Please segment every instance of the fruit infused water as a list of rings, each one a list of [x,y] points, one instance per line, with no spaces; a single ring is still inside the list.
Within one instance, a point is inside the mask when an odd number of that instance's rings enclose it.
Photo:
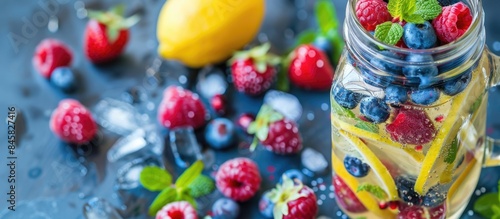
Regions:
[[[355,2],[355,10],[346,13],[354,13],[358,21],[346,20],[347,33],[352,33],[351,25],[361,25],[365,34],[373,35],[373,39],[393,47],[383,47],[364,42],[357,34],[345,36],[348,45],[339,63],[331,92],[332,154],[333,180],[337,204],[351,218],[420,219],[458,218],[463,211],[477,183],[483,160],[488,80],[490,71],[487,51],[477,50],[463,51],[451,58],[441,54],[435,54],[431,49],[446,45],[457,40],[467,31],[474,18],[468,5],[458,1],[392,0],[387,3],[381,0],[360,0]],[[397,3],[414,4],[415,10],[405,8]]]

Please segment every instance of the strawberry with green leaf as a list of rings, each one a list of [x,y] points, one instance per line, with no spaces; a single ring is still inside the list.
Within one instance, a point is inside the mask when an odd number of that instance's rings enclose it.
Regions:
[[[258,143],[259,142],[267,149],[277,154],[294,154],[299,152],[302,148],[302,139],[297,126],[295,122],[286,118],[281,113],[277,112],[267,105],[263,105],[258,114],[256,120],[251,123],[247,130],[249,134],[255,134],[254,140],[251,146],[251,150],[254,150]]]
[[[161,191],[152,203],[149,209],[149,214],[153,216],[166,205],[173,202],[181,201],[185,201],[195,208],[196,208],[195,198],[210,194],[215,188],[213,180],[201,174],[204,165],[203,165],[202,161],[196,161],[180,175],[174,184],[172,184],[172,177],[167,171],[161,168],[152,166],[146,167],[141,171],[140,178],[140,182],[143,186],[145,188],[151,191]]]
[[[139,21],[139,17],[135,15],[128,18],[123,18],[124,10],[124,5],[119,5],[107,12],[95,11],[89,11],[88,15],[90,19],[86,26],[84,37],[84,50],[85,54],[90,61],[96,64],[108,62],[118,57],[123,51],[129,39],[129,31],[128,29]]]
[[[313,190],[299,182],[298,183],[289,178],[285,175],[283,176],[283,180],[282,184],[277,184],[276,188],[272,189],[270,192],[266,194],[271,201],[274,205],[273,211],[273,215],[275,219],[312,219],[316,218],[317,210],[318,212],[317,200],[316,196]]]

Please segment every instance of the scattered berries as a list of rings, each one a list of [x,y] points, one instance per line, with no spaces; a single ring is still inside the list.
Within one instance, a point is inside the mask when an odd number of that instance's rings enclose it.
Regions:
[[[334,70],[326,54],[321,51],[315,47],[311,45],[300,45],[293,53],[293,57],[289,69],[288,74],[291,82],[295,85],[302,88],[314,90],[327,90],[331,87],[334,75]]]
[[[50,78],[51,83],[63,91],[68,93],[74,91],[76,88],[76,76],[74,72],[74,71],[67,67],[57,67],[53,72]]]
[[[435,18],[432,23],[434,27],[437,36],[440,41],[445,44],[449,43],[457,39],[463,35],[467,31],[471,24],[473,19],[472,15],[468,6],[461,2],[452,5],[446,6],[442,8],[442,13]]]
[[[305,183],[305,178],[304,174],[300,171],[296,169],[291,169],[286,171],[282,174],[282,175],[287,177],[292,180],[296,183]],[[283,182],[283,177],[281,177],[279,183],[282,184]]]
[[[171,86],[164,90],[163,98],[158,108],[158,120],[164,127],[169,128],[174,128],[182,126],[190,126],[195,129],[200,127],[205,124],[206,114],[206,110],[198,95],[190,91],[178,86]]]
[[[227,109],[226,108],[227,103],[225,97],[221,94],[215,94],[210,100],[210,104],[215,112],[219,115],[223,115],[225,114]]]
[[[386,103],[382,99],[374,97],[365,97],[361,100],[360,107],[360,111],[368,121],[375,123],[380,123],[384,122],[389,118],[390,114],[390,109]]]
[[[285,176],[282,184],[271,190],[269,194],[270,201],[274,203],[274,208],[275,212],[279,212],[280,215],[274,215],[275,218],[290,219],[315,219],[318,211],[317,199],[312,189],[302,184],[303,183],[296,184],[290,179]]]
[[[345,168],[352,176],[359,177],[359,178],[368,175],[370,168],[366,163],[364,163],[359,159],[358,158],[347,155],[346,156],[344,159],[344,166]]]
[[[355,108],[361,100],[362,96],[361,94],[357,93],[340,86],[336,86],[333,90],[333,96],[335,101],[341,106],[346,108],[351,109]]]
[[[95,137],[98,128],[96,124],[94,119],[89,111],[79,102],[75,100],[71,99],[65,99],[61,100],[58,106],[53,112],[50,121],[50,129],[60,138],[67,143],[78,144],[80,145],[91,141]]]
[[[436,130],[431,120],[424,111],[408,109],[400,109],[393,122],[385,127],[387,131],[390,135],[392,140],[396,141],[403,144],[409,144],[420,145],[428,143],[433,140]]]
[[[45,39],[39,43],[35,50],[33,60],[33,64],[36,70],[46,79],[50,79],[52,72],[58,67],[65,67],[69,66],[72,60],[72,53],[70,49],[62,42],[58,40],[48,38],[50,39]]]
[[[261,197],[260,201],[259,202],[259,212],[266,218],[273,218],[273,210],[275,205],[274,204],[269,197],[270,191],[266,191]]]
[[[387,8],[387,3],[380,0],[361,0],[356,3],[356,14],[362,26],[368,31],[374,31],[377,25],[391,20],[392,18]]]
[[[166,205],[159,211],[157,213],[155,218],[158,219],[198,219],[197,213],[193,206],[186,201],[180,201],[178,202],[173,202]]]
[[[439,99],[440,93],[438,89],[434,87],[428,87],[430,88],[419,89],[410,91],[410,98],[413,103],[421,105],[426,105],[426,106],[430,105],[435,102]]]
[[[357,197],[356,195],[339,176],[335,175],[333,177],[333,183],[336,199],[339,205],[345,210],[349,212],[356,213],[366,212],[367,210]]]
[[[406,88],[394,85],[392,86],[388,86],[385,90],[385,102],[389,104],[395,104],[397,105],[406,103],[406,102],[408,99],[408,91]]]
[[[210,122],[207,126],[205,130],[205,138],[209,146],[210,146],[216,149],[223,149],[228,147],[235,143],[236,138],[235,133],[235,128],[233,123],[229,120],[225,118],[216,118]]]
[[[261,177],[257,165],[251,160],[247,158],[234,158],[223,163],[216,174],[216,185],[218,189],[221,193],[227,197],[240,202],[246,201],[254,196],[260,187]]]
[[[437,44],[437,39],[436,34],[430,22],[426,21],[423,24],[407,23],[404,27],[404,31],[403,38],[405,44],[408,48],[415,49],[428,49],[433,47]]]
[[[215,202],[212,207],[212,212],[214,217],[218,217],[226,219],[234,219],[238,218],[238,217],[240,210],[239,204],[232,200],[227,198],[221,198],[216,201]]]

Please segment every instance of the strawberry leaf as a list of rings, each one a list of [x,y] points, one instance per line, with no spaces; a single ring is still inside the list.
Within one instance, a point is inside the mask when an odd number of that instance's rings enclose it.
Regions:
[[[380,186],[366,183],[362,183],[364,184],[359,185],[356,192],[358,193],[359,192],[365,191],[370,193],[380,200],[386,200],[388,197],[387,193],[383,190]]]
[[[110,12],[111,12],[117,15],[123,16],[125,11],[125,5],[121,4],[119,4],[117,5],[110,10]]]
[[[442,9],[442,8],[437,0],[416,0],[416,9],[415,14],[417,14],[421,16],[424,20],[431,20],[435,18],[441,13]],[[411,21],[406,20],[409,22]]]
[[[300,45],[306,44],[310,44],[310,43],[314,42],[314,41],[316,37],[316,32],[312,30],[305,30],[307,31],[302,31],[297,37],[295,48],[296,47]]]
[[[381,24],[377,25],[375,32],[375,38],[387,44],[391,45],[395,45],[401,38],[403,34],[403,27],[398,23],[393,23],[389,21]]]
[[[256,136],[260,141],[264,141],[266,140],[268,136],[269,128],[268,126],[263,126],[265,127],[262,127],[257,131]]]
[[[475,212],[486,218],[492,218],[494,214],[492,207],[496,205],[500,205],[500,203],[498,197],[499,193],[495,193],[491,193],[485,194],[481,196],[474,202],[473,209]]]
[[[140,176],[140,182],[144,188],[145,188],[151,191],[161,191],[172,184],[172,178],[171,176],[167,171],[162,168],[154,166],[147,166],[141,171]]]
[[[322,33],[327,33],[331,30],[335,30],[338,26],[338,20],[337,20],[335,7],[330,0],[318,0],[315,7],[315,11],[316,17],[321,34]]]
[[[176,181],[175,186],[177,188],[186,188],[200,175],[202,171],[204,166],[202,160],[197,160],[199,161],[194,162],[191,166],[182,173]]]
[[[175,189],[171,187],[167,187],[156,197],[152,203],[149,208],[149,215],[154,216],[161,208],[167,204],[175,201],[177,197],[177,193]]]

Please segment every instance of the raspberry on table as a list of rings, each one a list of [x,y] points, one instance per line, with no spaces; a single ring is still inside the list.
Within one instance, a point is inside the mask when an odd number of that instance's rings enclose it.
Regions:
[[[392,18],[387,8],[387,4],[383,1],[379,0],[361,0],[356,3],[356,14],[362,26],[368,31],[374,31],[377,25],[391,20]]]
[[[89,110],[76,100],[70,99],[61,100],[58,106],[53,112],[51,116],[50,123],[50,129],[60,138],[64,141],[68,143],[77,144],[82,144],[86,143],[90,141],[95,137],[98,128]]]
[[[155,218],[158,219],[172,219],[176,218],[191,219],[198,219],[197,213],[193,206],[186,201],[178,201],[180,202],[176,202],[170,203],[165,206],[159,211],[157,213]]]
[[[234,158],[223,163],[220,167],[216,175],[216,183],[217,187],[222,194],[236,201],[246,201],[254,196],[259,189],[260,188],[261,178],[258,168],[254,161],[250,159],[246,158]]]
[[[442,7],[442,13],[435,18],[432,23],[434,27],[437,36],[440,41],[445,44],[453,41],[457,39],[463,35],[468,29],[472,22],[473,18],[469,8],[467,5],[461,2],[448,6]]]

